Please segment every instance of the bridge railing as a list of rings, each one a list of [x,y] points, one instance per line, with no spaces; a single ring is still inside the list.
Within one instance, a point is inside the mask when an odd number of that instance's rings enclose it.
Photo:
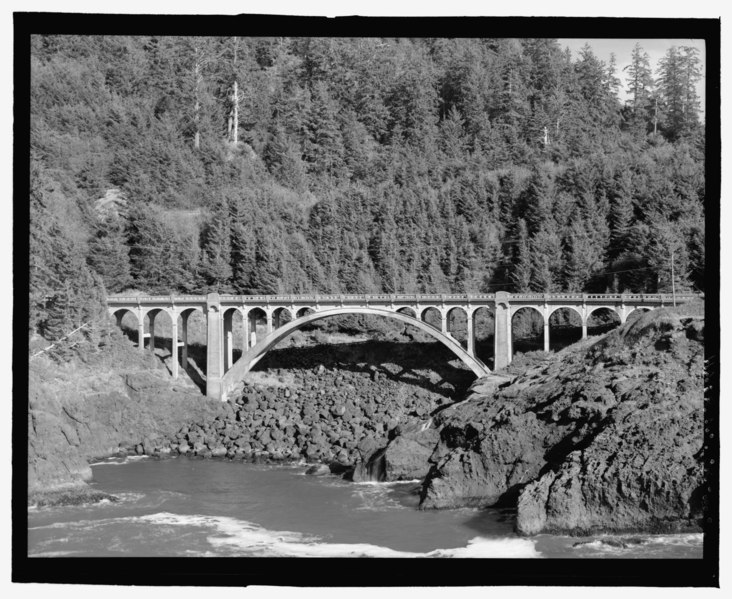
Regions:
[[[291,295],[220,295],[219,300],[224,303],[251,304],[286,304],[381,303],[465,303],[496,300],[496,294],[313,294]],[[622,294],[540,293],[507,294],[507,300],[516,302],[527,301],[542,303],[547,302],[569,301],[578,303],[621,302],[663,304],[672,304],[675,299],[677,303],[704,298],[703,294],[686,293],[672,294]],[[111,305],[160,304],[205,304],[208,298],[204,295],[123,295],[118,294],[108,296],[107,303]]]

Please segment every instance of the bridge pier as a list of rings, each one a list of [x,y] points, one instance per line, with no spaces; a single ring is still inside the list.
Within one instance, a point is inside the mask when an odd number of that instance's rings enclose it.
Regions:
[[[545,316],[543,327],[543,343],[545,352],[550,352],[550,331],[549,320]]]
[[[222,379],[224,374],[222,333],[221,310],[219,295],[218,293],[209,293],[206,298],[207,318],[207,361],[206,384],[206,395],[210,398],[221,399],[222,385]]]
[[[223,340],[225,349],[224,356],[225,357],[224,372],[228,370],[232,367],[233,363],[233,317],[234,311],[230,310],[225,313],[223,318],[224,336]]]
[[[498,370],[504,368],[510,364],[512,355],[511,340],[511,319],[509,297],[508,293],[504,292],[496,292],[494,319],[495,326],[494,333],[494,370]]]
[[[266,312],[266,335],[272,334],[273,330],[273,316],[272,311],[273,310],[269,309]]]
[[[148,312],[149,322],[149,346],[148,348],[151,353],[155,354],[155,318],[158,312],[152,311]]]
[[[182,352],[181,363],[184,370],[187,370],[188,366],[188,319],[191,313],[189,312],[185,312],[181,314],[182,324]]]
[[[467,316],[467,351],[471,356],[475,357],[475,345],[474,328],[473,315],[472,313]]]
[[[253,347],[256,342],[256,338],[257,322],[256,315],[250,311],[247,320],[249,324],[248,330],[247,341],[247,347],[249,348]],[[252,333],[254,338],[252,340]]]
[[[178,349],[179,345],[178,338],[178,330],[177,313],[173,312],[170,316],[172,321],[171,332],[171,373],[173,378],[177,379],[179,375],[179,362],[178,358],[179,354]]]
[[[138,348],[140,351],[144,351],[145,330],[144,323],[144,315],[141,310],[138,313]]]

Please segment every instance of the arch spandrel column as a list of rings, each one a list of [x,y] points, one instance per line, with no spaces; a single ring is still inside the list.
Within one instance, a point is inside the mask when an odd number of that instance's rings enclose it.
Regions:
[[[181,316],[182,322],[182,354],[181,363],[184,370],[187,370],[188,366],[188,320],[192,312],[183,312]]]
[[[179,350],[178,331],[178,311],[174,309],[169,313],[171,320],[171,370],[173,378],[177,379],[179,375]]]
[[[148,349],[153,355],[155,352],[155,319],[158,312],[153,310],[148,311],[149,325],[149,345]]]
[[[138,348],[140,351],[144,351],[145,330],[144,323],[144,319],[145,315],[141,308],[138,308],[137,312],[138,326]]]
[[[266,320],[266,334],[268,335],[272,333],[274,329],[273,322],[273,309],[269,306],[265,308]]]
[[[471,356],[475,357],[475,346],[474,323],[474,318],[475,310],[473,309],[468,312],[467,318],[467,351]]]

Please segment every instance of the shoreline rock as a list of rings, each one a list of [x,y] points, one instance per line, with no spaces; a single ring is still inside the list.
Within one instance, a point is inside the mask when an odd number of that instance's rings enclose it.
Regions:
[[[442,426],[439,443],[430,459],[432,466],[422,488],[420,508],[484,507],[515,503],[517,507],[517,533],[529,535],[545,532],[577,534],[601,532],[700,530],[703,507],[703,420],[704,376],[703,319],[683,318],[664,309],[646,314],[608,334],[605,338],[564,351],[487,395],[476,386],[465,401],[439,415]]]

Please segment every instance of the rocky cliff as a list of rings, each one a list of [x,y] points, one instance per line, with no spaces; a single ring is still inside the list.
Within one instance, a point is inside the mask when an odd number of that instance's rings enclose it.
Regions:
[[[441,430],[440,439],[430,459],[432,466],[422,488],[422,508],[517,504],[517,530],[524,534],[555,531],[581,533],[599,530],[673,530],[698,527],[702,508],[704,416],[704,318],[682,316],[660,309],[624,325],[598,341],[589,340],[558,353],[495,391],[486,390],[479,380],[463,402],[441,412],[436,423]]]
[[[185,422],[204,419],[218,412],[218,402],[207,401],[188,379],[173,381],[160,360],[148,352],[140,353],[119,334],[114,333],[106,350],[82,360],[59,364],[43,356],[32,359],[29,364],[28,445],[28,491],[32,495],[38,492],[82,487],[91,476],[89,460],[95,456],[105,456],[117,453],[122,447],[140,451],[155,444],[157,439],[173,432]]]

